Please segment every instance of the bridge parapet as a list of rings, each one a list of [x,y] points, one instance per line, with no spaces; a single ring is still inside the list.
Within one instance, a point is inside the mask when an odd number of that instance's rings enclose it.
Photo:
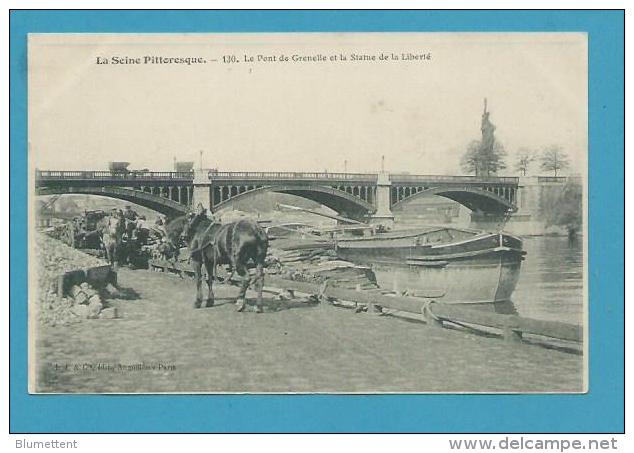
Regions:
[[[208,170],[209,181],[256,180],[264,181],[269,180],[280,181],[287,180],[300,181],[355,182],[376,182],[379,174],[373,173],[340,173],[318,172],[221,172]],[[123,172],[111,171],[62,171],[36,170],[36,180],[43,181],[68,180],[118,180],[141,181],[194,181],[194,171],[180,172],[167,172],[145,171],[136,170]],[[429,175],[389,174],[391,183],[419,183],[423,182],[438,183],[505,184],[518,184],[519,178],[515,177],[497,177]],[[541,177],[539,178],[549,182],[565,182],[566,177]]]
[[[537,176],[537,181],[539,184],[550,183],[564,184],[568,181],[569,177],[563,176]]]
[[[518,177],[505,177],[491,176],[487,177],[477,176],[470,176],[430,175],[391,174],[390,179],[392,183],[412,183],[416,184],[423,183],[439,183],[446,184],[450,183],[463,184],[474,184],[478,185],[483,184],[495,184],[516,185],[520,182]]]
[[[286,181],[290,180],[295,181],[326,181],[329,183],[341,181],[350,182],[377,182],[378,174],[352,173],[338,173],[316,172],[219,172],[211,170],[209,173],[209,179],[213,181],[255,180],[262,181]]]
[[[149,181],[156,182],[175,181],[184,182],[193,180],[193,172],[162,172],[140,171],[127,171],[123,172],[111,171],[47,171],[36,170],[35,180],[43,182],[58,181],[109,181],[113,180],[118,181],[144,182]]]

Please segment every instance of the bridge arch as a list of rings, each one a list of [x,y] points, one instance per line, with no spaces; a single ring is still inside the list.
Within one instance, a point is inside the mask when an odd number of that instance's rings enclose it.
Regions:
[[[36,189],[36,195],[75,194],[79,194],[96,195],[128,201],[144,207],[148,208],[172,218],[182,215],[188,212],[189,208],[185,205],[169,199],[138,190],[116,187],[82,187],[56,186],[54,187],[41,187]]]
[[[373,204],[351,194],[332,187],[316,185],[301,184],[280,184],[260,187],[237,194],[228,199],[213,205],[213,209],[216,211],[229,207],[234,203],[254,195],[270,192],[282,193],[294,195],[314,201],[323,205],[341,214],[353,217],[362,217],[376,210]]]
[[[506,199],[486,190],[476,188],[440,187],[420,191],[404,199],[393,204],[392,209],[404,207],[408,203],[422,197],[437,195],[453,200],[475,212],[485,212],[495,214],[503,214],[516,211],[517,207]]]

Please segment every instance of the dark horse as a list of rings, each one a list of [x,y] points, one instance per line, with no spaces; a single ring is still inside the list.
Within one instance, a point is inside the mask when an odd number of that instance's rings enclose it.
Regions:
[[[232,271],[240,276],[242,281],[237,302],[238,311],[243,311],[246,306],[245,294],[251,282],[248,273],[248,264],[252,261],[256,268],[257,311],[262,313],[262,290],[264,282],[264,264],[268,247],[268,238],[263,228],[253,220],[245,219],[225,224],[214,223],[203,215],[198,215],[191,220],[186,216],[180,217],[167,224],[166,229],[169,242],[176,247],[181,238],[184,239],[189,249],[194,270],[197,287],[197,293],[195,307],[199,308],[202,303],[202,266],[204,265],[207,273],[208,295],[205,306],[209,307],[214,304],[214,297],[212,285],[216,265],[227,264],[231,266]]]

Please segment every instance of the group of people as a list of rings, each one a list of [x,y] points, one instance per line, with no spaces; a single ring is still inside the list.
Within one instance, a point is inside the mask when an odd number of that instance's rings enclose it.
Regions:
[[[111,212],[111,216],[119,218],[123,223],[125,227],[122,239],[127,240],[135,239],[137,231],[142,227],[145,220],[145,216],[140,215],[128,205],[123,210],[119,208],[113,208]]]
[[[168,243],[166,227],[168,222],[167,216],[160,213],[152,225],[148,224],[146,217],[136,212],[130,205],[126,205],[123,209],[117,208],[113,208],[110,215],[119,218],[122,222],[124,226],[123,233],[121,239],[125,244],[132,244],[138,242],[138,239],[143,239],[144,233],[150,230],[154,231],[160,237],[159,241],[162,244]],[[216,223],[214,216],[199,202],[196,208],[187,215],[188,222],[192,223],[203,218],[209,219]],[[128,262],[128,257],[123,260]]]

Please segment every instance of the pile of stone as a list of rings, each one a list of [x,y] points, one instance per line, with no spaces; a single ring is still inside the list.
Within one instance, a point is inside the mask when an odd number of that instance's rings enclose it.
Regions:
[[[74,285],[71,287],[67,298],[72,298],[73,304],[72,312],[80,318],[92,319],[101,318],[108,318],[110,319],[119,317],[116,307],[104,308],[104,303],[98,291],[92,287],[89,283],[84,282],[79,285]],[[112,284],[108,284],[105,289],[108,294],[114,295],[119,292]]]
[[[66,245],[60,241],[43,234],[37,233],[35,237],[35,253],[40,277],[51,277],[69,271],[80,268],[86,268],[108,264],[103,260],[91,255],[86,254]]]
[[[59,289],[60,275],[79,269],[84,269],[105,265],[105,261],[78,251],[57,240],[42,234],[37,234],[35,238],[35,250],[37,281],[37,296],[38,302],[35,307],[39,321],[48,325],[64,325],[78,322],[84,319],[99,318],[111,318],[118,317],[117,309],[113,308],[105,308],[102,294],[87,282],[77,282],[65,291]],[[104,293],[116,295],[117,289],[110,284],[105,288]]]

